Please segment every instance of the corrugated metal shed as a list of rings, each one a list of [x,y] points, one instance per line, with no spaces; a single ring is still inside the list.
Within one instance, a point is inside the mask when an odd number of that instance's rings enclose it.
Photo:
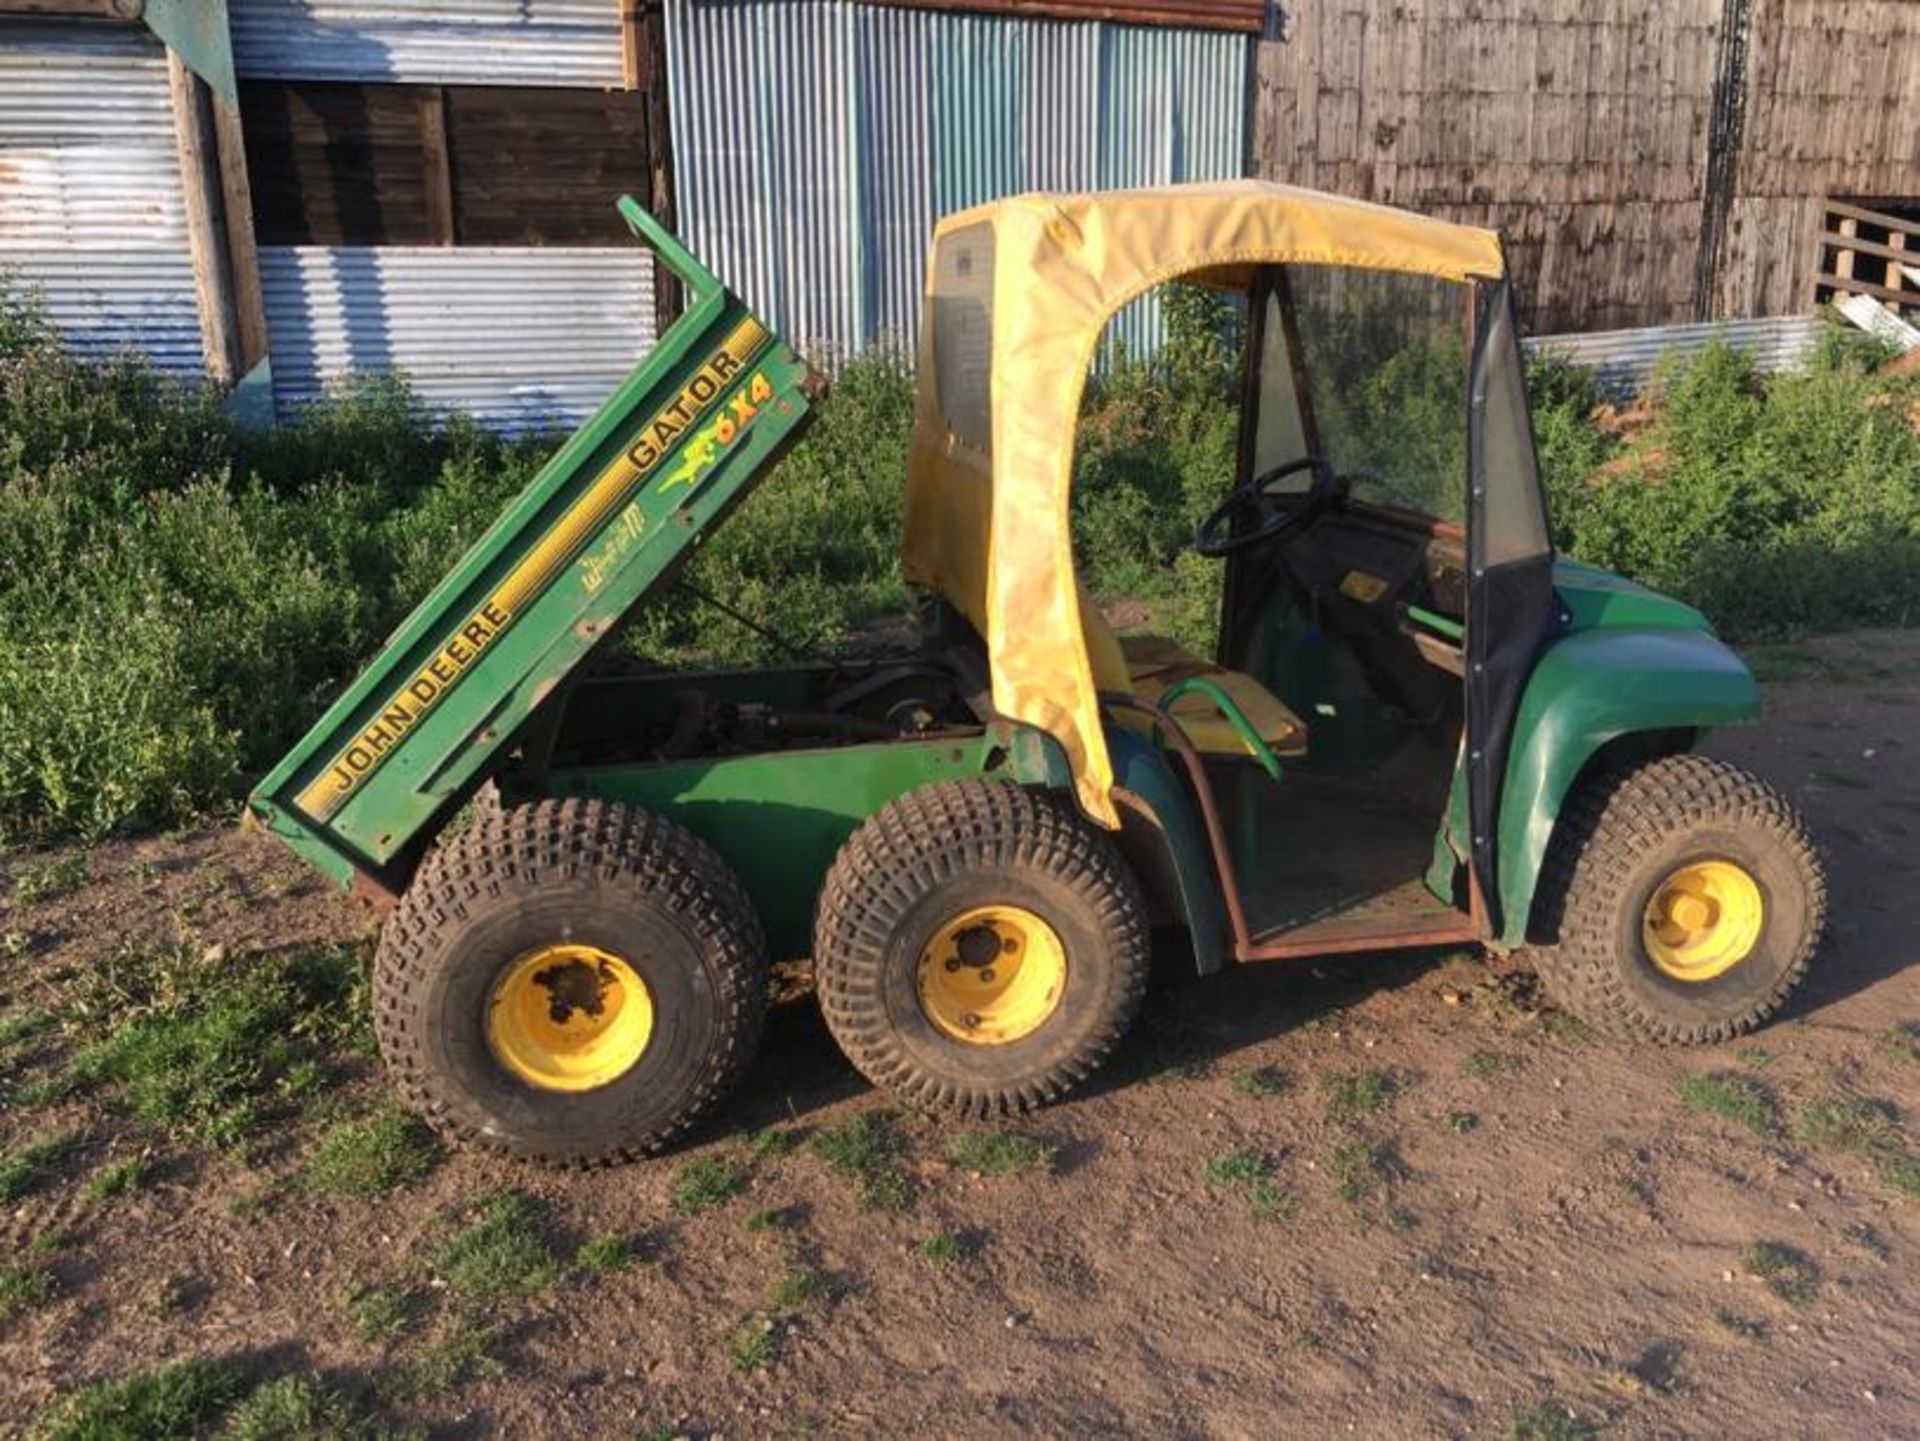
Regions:
[[[0,271],[43,291],[49,315],[76,351],[100,356],[131,347],[146,352],[162,368],[188,376],[202,373],[204,360],[188,245],[164,49],[133,27],[0,21]]]
[[[1818,313],[1778,317],[1534,337],[1525,342],[1531,353],[1556,355],[1593,370],[1601,391],[1616,397],[1631,396],[1645,383],[1657,364],[1668,354],[1691,355],[1717,340],[1750,353],[1758,370],[1765,374],[1802,368],[1817,341],[1823,321]]]
[[[463,410],[493,426],[514,429],[576,424],[594,410],[655,341],[652,258],[642,249],[263,247],[260,254],[276,403],[284,409],[309,403],[348,374],[399,369],[432,411]]]
[[[874,3],[914,8],[1016,15],[1028,18],[1050,18],[1109,21],[1142,25],[1162,25],[1259,33],[1267,20],[1268,0],[874,0]]]
[[[668,45],[680,227],[695,251],[799,345],[840,355],[888,338],[911,344],[917,331],[927,239],[937,216],[1001,195],[1036,188],[1079,190],[1229,177],[1242,173],[1246,38],[1236,34],[897,9],[833,0],[668,0]],[[1150,344],[1157,314],[1143,305],[1115,323],[1132,345]]]
[[[430,83],[486,83],[617,88],[622,82],[622,49],[617,0],[228,0],[236,69],[242,77]]]

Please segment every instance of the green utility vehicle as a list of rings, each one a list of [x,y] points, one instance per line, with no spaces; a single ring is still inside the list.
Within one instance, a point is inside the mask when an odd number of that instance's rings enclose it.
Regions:
[[[1557,1001],[1611,1035],[1670,1044],[1721,1040],[1761,1023],[1804,975],[1823,931],[1823,873],[1794,811],[1755,778],[1691,751],[1708,728],[1758,717],[1755,681],[1693,609],[1551,553],[1504,255],[1495,234],[1287,187],[1248,182],[1090,195],[1016,197],[948,218],[933,237],[903,540],[903,568],[921,597],[918,647],[883,659],[696,674],[647,666],[617,644],[639,605],[687,603],[673,573],[801,432],[824,388],[800,357],[630,200],[622,213],[688,291],[683,318],[432,593],[250,800],[263,825],[342,885],[391,906],[372,981],[380,1049],[407,1098],[451,1138],[559,1165],[617,1161],[669,1143],[725,1094],[754,1055],[772,960],[809,956],[830,1031],[863,1074],[915,1101],[985,1116],[1057,1098],[1104,1060],[1140,1009],[1152,928],[1183,936],[1201,973],[1251,961],[1443,944],[1531,947]],[[1218,645],[1205,657],[1160,636],[1116,636],[1075,575],[1068,504],[1083,386],[1108,320],[1157,284],[1178,279],[1239,294],[1246,319],[1239,463],[1194,549],[1221,562]]]

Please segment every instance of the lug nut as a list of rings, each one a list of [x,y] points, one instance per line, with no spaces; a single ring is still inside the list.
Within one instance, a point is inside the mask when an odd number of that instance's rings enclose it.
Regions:
[[[992,968],[988,967],[983,969],[980,973],[980,979],[982,983],[990,983],[995,979],[995,974]]]
[[[961,963],[958,957],[953,957],[946,960],[944,964],[945,970],[950,973],[956,972],[960,969]]]

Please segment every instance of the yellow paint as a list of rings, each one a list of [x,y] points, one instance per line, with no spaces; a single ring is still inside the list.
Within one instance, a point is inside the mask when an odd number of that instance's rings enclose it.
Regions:
[[[1177,277],[1241,289],[1256,266],[1295,263],[1407,272],[1458,282],[1505,273],[1496,233],[1266,181],[1237,181],[1077,195],[1025,194],[950,216],[937,227],[934,246],[968,226],[991,225],[994,273],[990,351],[975,362],[991,367],[991,450],[961,437],[941,409],[934,343],[936,297],[929,291],[918,360],[919,379],[902,552],[907,579],[940,591],[987,640],[995,710],[1053,734],[1068,756],[1082,808],[1110,828],[1119,823],[1073,568],[1068,499],[1081,398],[1090,361],[1109,318],[1152,287]]]
[[[1067,979],[1066,951],[1057,933],[1040,915],[1016,905],[972,908],[948,921],[924,947],[917,967],[916,986],[923,1014],[943,1035],[968,1044],[992,1046],[1016,1042],[1034,1033],[1052,1017],[1061,1002]]]
[[[752,317],[744,319],[671,400],[641,426],[634,441],[612,461],[424,666],[383,705],[373,721],[308,784],[297,799],[299,808],[316,820],[328,820],[388,755],[400,739],[434,707],[488,647],[577,556],[671,450],[681,435],[724,394],[770,337]],[[764,390],[771,397],[769,382],[757,374],[738,398]],[[677,473],[661,489],[681,481]],[[589,592],[601,583],[596,571]],[[747,417],[758,412],[749,401]]]
[[[1354,568],[1345,574],[1339,586],[1339,591],[1343,596],[1367,604],[1371,604],[1385,594],[1389,587],[1386,579]]]
[[[1765,905],[1757,882],[1746,869],[1726,860],[1693,861],[1674,870],[1658,885],[1647,905],[1643,920],[1643,944],[1655,967],[1668,976],[1687,982],[1704,982],[1725,974],[1752,954],[1764,924]]]
[[[519,1079],[541,1090],[581,1093],[607,1084],[630,1070],[645,1053],[654,1030],[654,1009],[649,989],[628,962],[594,947],[559,943],[533,951],[511,965],[494,986],[487,1005],[486,1036],[495,1057]]]

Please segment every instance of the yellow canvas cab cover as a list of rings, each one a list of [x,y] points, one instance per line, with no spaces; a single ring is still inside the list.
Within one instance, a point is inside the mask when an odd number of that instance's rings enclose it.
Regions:
[[[1073,195],[1024,194],[948,216],[934,231],[918,360],[920,381],[909,471],[903,562],[908,580],[938,590],[983,635],[989,652],[994,706],[1001,714],[1050,732],[1067,751],[1081,807],[1105,826],[1119,825],[1110,791],[1113,779],[1083,632],[1071,546],[1069,494],[1079,407],[1088,370],[1109,318],[1153,287],[1176,278],[1242,289],[1255,266],[1294,263],[1409,272],[1457,281],[1503,274],[1500,239],[1490,231],[1284,185],[1240,181]]]

